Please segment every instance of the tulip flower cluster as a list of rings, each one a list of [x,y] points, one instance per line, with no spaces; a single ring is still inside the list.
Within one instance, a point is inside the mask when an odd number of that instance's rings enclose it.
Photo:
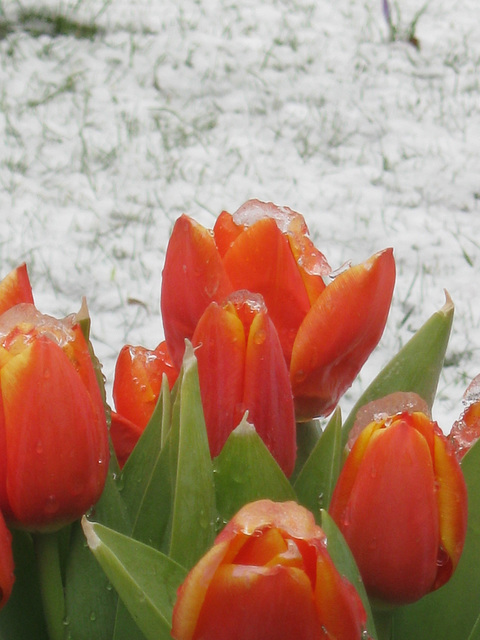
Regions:
[[[383,334],[396,278],[392,248],[382,249],[362,263],[333,271],[322,252],[313,245],[304,217],[288,208],[250,199],[232,215],[223,210],[210,231],[185,214],[176,221],[166,250],[160,300],[164,333],[154,347],[124,345],[119,351],[112,388],[113,410],[107,405],[101,370],[90,343],[87,307],[61,321],[38,311],[25,264],[0,281],[0,635],[11,640],[279,640],[478,640],[480,636],[480,424],[479,377],[465,391],[463,412],[447,435],[432,418],[432,407],[453,320],[451,298],[418,331],[366,389],[345,421],[338,405]]]
[[[224,211],[219,215],[212,233],[184,214],[176,223],[168,245],[162,281],[161,306],[166,342],[157,366],[180,368],[187,339],[193,342],[199,363],[200,383],[212,457],[218,455],[230,434],[247,410],[250,419],[287,476],[293,472],[296,454],[295,436],[296,422],[331,413],[342,395],[351,384],[383,333],[395,283],[395,265],[391,249],[379,252],[363,264],[346,269],[334,277],[325,256],[312,244],[303,216],[287,208],[251,199],[232,215]],[[131,387],[142,390],[153,400],[139,399],[137,412],[153,411],[154,388],[142,380],[151,376],[152,361],[145,362],[143,347],[126,347],[136,362],[135,371],[122,352],[117,364],[116,375],[119,388],[129,378]],[[115,396],[118,415],[132,421],[130,442],[134,442],[145,422],[146,413],[132,420],[132,411],[124,410]],[[137,358],[132,349],[140,350]]]

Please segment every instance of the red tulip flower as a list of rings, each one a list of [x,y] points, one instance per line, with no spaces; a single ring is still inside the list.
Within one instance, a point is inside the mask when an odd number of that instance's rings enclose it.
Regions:
[[[312,514],[294,502],[274,503],[265,499],[244,506],[218,536],[213,547],[190,572],[179,590],[173,613],[172,637],[176,640],[255,640],[263,638],[270,640],[315,640],[331,638],[338,640],[359,640],[365,627],[366,615],[358,595],[351,584],[339,574],[328,553],[325,534],[315,523]]]
[[[420,412],[399,414],[387,419],[370,423],[359,435],[344,465],[332,497],[330,512],[345,537],[356,560],[367,590],[371,596],[392,604],[403,604],[415,601],[446,583],[456,568],[464,545],[467,521],[467,494],[463,475],[452,449],[437,424]]]
[[[198,363],[199,380],[208,437],[212,458],[219,454],[229,435],[240,422],[247,410],[249,422],[253,423],[258,433],[287,476],[293,472],[296,453],[296,428],[293,401],[288,372],[277,333],[260,295],[255,296],[245,291],[239,291],[228,297],[223,306],[212,301],[199,320],[192,338]]]
[[[382,335],[389,309],[395,280],[395,265],[391,248],[376,254],[365,263],[342,272],[327,286],[324,279],[330,277],[331,270],[325,258],[312,243],[303,217],[290,209],[252,200],[244,204],[233,216],[224,211],[218,218],[212,233],[185,215],[177,220],[168,246],[163,274],[161,304],[166,340],[174,363],[179,368],[183,354],[185,338],[191,339],[201,316],[211,301],[221,304],[229,294],[237,290],[248,290],[262,296],[280,339],[294,394],[297,420],[305,420],[331,412],[344,392],[351,384]]]
[[[113,387],[113,396],[116,410],[112,414],[110,433],[119,464],[123,466],[138,440],[151,417],[157,403],[161,388],[164,373],[171,389],[176,380],[178,372],[172,363],[164,341],[153,350],[140,346],[133,346],[127,345],[122,348],[116,363]]]
[[[53,530],[78,518],[98,500],[103,489],[109,461],[108,435],[103,402],[87,345],[79,326],[71,316],[62,321],[40,314],[32,304],[19,304],[0,315],[0,507],[8,521],[30,530]]]

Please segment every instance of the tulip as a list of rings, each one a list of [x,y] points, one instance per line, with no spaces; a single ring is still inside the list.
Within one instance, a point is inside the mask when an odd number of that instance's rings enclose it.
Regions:
[[[118,413],[143,429],[149,421],[157,402],[164,373],[167,377],[170,389],[175,382],[178,372],[172,363],[164,342],[161,342],[154,351],[144,348],[146,347],[125,345],[120,352],[116,364],[112,395],[115,402],[115,407]]]
[[[33,297],[32,290],[27,271],[26,265],[22,264],[7,275],[0,283],[0,315],[12,307],[20,303],[28,303],[33,304]]]
[[[6,604],[9,599],[15,579],[14,572],[14,563],[12,549],[12,536],[6,525],[2,514],[0,512],[0,610]]]
[[[120,352],[116,364],[112,395],[115,403],[116,411],[112,411],[111,420],[110,434],[120,468],[124,465],[150,419],[157,403],[161,388],[164,373],[171,389],[179,373],[172,364],[165,342],[161,342],[154,351],[141,346],[125,345]]]
[[[403,413],[370,423],[358,436],[345,462],[332,497],[330,512],[344,536],[355,558],[367,590],[373,598],[395,605],[413,602],[446,583],[456,568],[464,545],[467,521],[467,494],[463,474],[450,446],[437,424],[421,412]]]
[[[328,553],[325,533],[315,523],[311,513],[294,502],[276,503],[266,500],[260,500],[243,507],[216,538],[214,545],[190,572],[178,591],[173,614],[172,637],[179,640],[256,640],[261,637],[270,640],[317,640],[331,638],[338,640],[360,640],[366,621],[366,615],[358,595],[351,584],[339,574]]]
[[[277,331],[289,372],[294,395],[297,420],[306,420],[319,415],[327,415],[333,410],[341,396],[351,384],[383,333],[391,301],[395,279],[395,265],[391,248],[378,253],[363,264],[343,271],[327,286],[324,279],[331,276],[331,270],[323,254],[315,248],[308,235],[308,229],[302,216],[287,208],[252,200],[244,204],[233,216],[224,211],[218,218],[212,234],[184,214],[175,224],[167,250],[163,274],[161,303],[166,341],[174,363],[179,368],[186,338],[191,339],[201,315],[212,301],[221,304],[232,291],[245,289],[262,296]]]
[[[229,435],[240,422],[246,411],[255,428],[286,475],[290,475],[294,469],[296,450],[296,430],[293,401],[288,372],[277,333],[261,297],[245,291],[240,291],[231,295],[222,306],[213,301],[207,308],[198,323],[192,338],[198,363],[199,382],[211,455],[215,457],[219,454]]]
[[[98,500],[104,486],[109,460],[108,435],[103,402],[87,345],[79,325],[72,316],[61,321],[41,314],[30,304],[19,304],[0,316],[0,506],[7,520],[18,526],[34,531],[54,530],[78,518]]]

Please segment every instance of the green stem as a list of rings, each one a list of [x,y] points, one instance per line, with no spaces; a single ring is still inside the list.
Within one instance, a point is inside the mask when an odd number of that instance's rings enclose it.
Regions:
[[[374,620],[377,633],[377,640],[392,640],[392,629],[393,617],[394,609],[383,609],[373,608],[373,614]]]
[[[58,532],[34,534],[34,542],[41,593],[45,619],[50,640],[63,640],[64,634],[64,625],[65,607],[64,592],[61,573],[58,538]]]

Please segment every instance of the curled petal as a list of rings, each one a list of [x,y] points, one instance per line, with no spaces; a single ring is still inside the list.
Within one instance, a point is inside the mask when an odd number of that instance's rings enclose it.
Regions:
[[[333,410],[341,396],[351,384],[382,335],[390,306],[395,280],[395,266],[392,249],[388,249],[376,254],[364,263],[351,268],[337,276],[318,298],[300,326],[293,347],[290,374],[295,403],[297,419],[305,420],[318,415],[327,415]]]
[[[163,272],[161,295],[161,308],[166,341],[174,364],[179,371],[182,361],[186,338],[191,339],[198,321],[211,301],[221,301],[233,290],[213,238],[209,231],[186,215],[182,215],[176,222],[168,245]]]

